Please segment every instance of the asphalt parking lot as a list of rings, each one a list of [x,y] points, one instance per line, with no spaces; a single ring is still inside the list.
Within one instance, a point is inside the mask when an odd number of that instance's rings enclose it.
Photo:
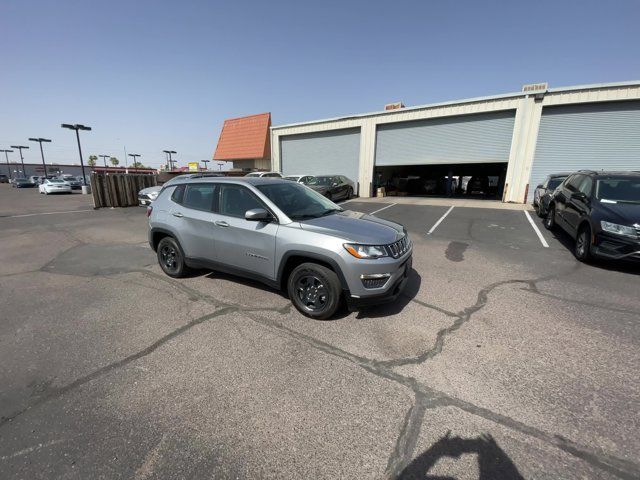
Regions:
[[[92,210],[88,196],[43,197],[30,190],[14,190],[0,184],[0,386],[0,478],[412,478],[507,479],[640,478],[640,278],[637,265],[580,264],[573,258],[566,238],[541,229],[541,240],[523,211],[354,201],[342,206],[404,223],[414,240],[414,267],[406,293],[397,303],[340,315],[333,321],[313,321],[298,314],[285,296],[258,284],[206,271],[177,281],[163,275],[146,241],[146,217],[142,208]]]

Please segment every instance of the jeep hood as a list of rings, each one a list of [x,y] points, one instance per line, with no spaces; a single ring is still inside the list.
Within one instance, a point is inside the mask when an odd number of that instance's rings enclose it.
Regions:
[[[301,221],[300,224],[302,229],[336,237],[341,238],[347,241],[358,243],[380,245],[393,243],[403,237],[405,233],[404,227],[398,224],[391,222],[366,214],[347,210],[337,213],[318,218]]]

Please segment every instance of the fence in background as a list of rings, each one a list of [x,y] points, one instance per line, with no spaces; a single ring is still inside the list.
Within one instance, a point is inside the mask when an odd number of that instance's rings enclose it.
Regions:
[[[125,207],[138,205],[138,192],[142,189],[157,185],[157,176],[146,174],[101,174],[92,172],[91,177],[91,187],[94,204],[94,208],[111,207]]]

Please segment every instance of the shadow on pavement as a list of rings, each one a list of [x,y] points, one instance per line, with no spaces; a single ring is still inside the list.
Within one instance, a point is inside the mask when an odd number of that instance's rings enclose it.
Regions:
[[[525,480],[515,465],[504,451],[498,445],[492,436],[488,434],[483,434],[475,438],[466,439],[458,436],[452,437],[450,430],[445,436],[441,438],[419,456],[401,472],[397,478],[403,480],[421,479],[438,480],[456,480],[456,477],[435,475],[427,475],[441,458],[458,458],[464,454],[473,454],[477,456],[479,475],[478,480]]]
[[[586,263],[590,266],[616,272],[640,275],[640,261],[626,260],[610,260],[599,258],[595,258]],[[547,230],[547,232],[551,234],[555,240],[568,250],[572,257],[574,257],[575,241],[570,235],[560,228],[556,227],[551,231]],[[577,258],[575,261],[578,262]]]

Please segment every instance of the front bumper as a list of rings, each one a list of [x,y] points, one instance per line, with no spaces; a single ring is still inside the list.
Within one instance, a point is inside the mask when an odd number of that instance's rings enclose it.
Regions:
[[[592,249],[592,255],[615,260],[640,260],[640,240],[609,234],[601,231],[596,237]]]
[[[385,285],[380,288],[366,289],[363,287],[355,289],[356,293],[352,290],[347,291],[345,296],[349,310],[353,310],[364,307],[374,305],[395,301],[405,288],[408,280],[408,277],[412,269],[412,257],[410,252],[400,259],[394,270]],[[387,264],[387,270],[389,265]],[[361,280],[359,279],[361,285]]]

